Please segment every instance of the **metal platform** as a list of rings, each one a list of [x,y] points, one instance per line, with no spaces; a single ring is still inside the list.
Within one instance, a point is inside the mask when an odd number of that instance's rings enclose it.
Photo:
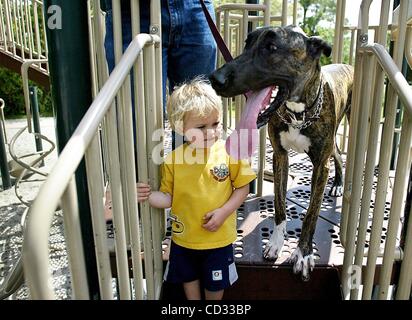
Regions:
[[[272,149],[268,140],[266,150],[265,185],[263,197],[250,196],[238,210],[237,215],[237,239],[234,244],[235,260],[239,275],[239,280],[225,292],[225,299],[341,299],[340,284],[340,273],[343,263],[344,249],[340,242],[340,223],[342,204],[342,197],[335,198],[328,195],[334,176],[334,164],[331,158],[328,183],[326,187],[313,241],[314,255],[316,265],[309,282],[302,282],[300,275],[293,275],[292,266],[286,261],[297,246],[304,217],[309,206],[310,196],[312,165],[307,155],[289,151],[289,176],[287,196],[287,235],[281,256],[275,261],[269,261],[263,258],[263,250],[273,231],[274,221],[274,200],[272,179]],[[181,286],[165,284],[163,290],[163,300],[174,300],[185,299]],[[391,188],[387,195],[381,245],[384,246],[390,205],[391,193]],[[168,260],[169,243],[172,229],[168,226],[163,248],[164,262]],[[171,151],[171,136],[170,131],[166,129],[165,140],[165,154]],[[374,206],[374,194],[373,194],[370,207],[369,226],[372,222],[371,214]],[[251,165],[256,168],[258,163],[256,154]],[[367,229],[366,244],[367,248],[371,229]],[[394,267],[394,276],[399,271]],[[376,191],[376,180],[373,189]],[[378,258],[378,265],[382,262]],[[116,264],[112,264],[114,271]]]
[[[275,261],[268,261],[263,258],[263,250],[273,231],[274,221],[274,200],[273,190],[261,198],[251,197],[238,209],[237,222],[237,229],[238,237],[234,244],[235,259],[239,275],[239,280],[225,292],[225,299],[341,299],[340,284],[340,271],[343,265],[344,249],[340,241],[340,223],[342,204],[342,197],[335,198],[328,195],[334,176],[334,164],[331,159],[328,183],[325,189],[324,196],[313,242],[314,253],[316,266],[308,282],[303,282],[299,275],[293,275],[292,266],[286,261],[297,246],[303,219],[309,206],[312,168],[312,164],[306,154],[299,154],[293,151],[289,151],[289,176],[287,198],[287,235],[281,256]],[[265,179],[270,181],[272,176],[272,149],[268,141],[266,156]],[[388,221],[391,193],[391,188],[387,195],[381,245],[384,246]],[[164,289],[165,293],[165,299],[176,299],[176,293],[179,289],[167,284]],[[372,222],[371,216],[374,205],[374,194],[373,194],[370,207],[369,226]],[[367,228],[366,246],[367,248],[371,230]],[[257,168],[257,159],[253,158],[253,166]],[[393,277],[399,271],[394,267]],[[167,260],[167,246],[164,254]],[[376,192],[376,180],[373,187]],[[170,236],[170,228],[167,235]],[[382,263],[378,258],[378,264]],[[172,291],[174,296],[169,295]]]

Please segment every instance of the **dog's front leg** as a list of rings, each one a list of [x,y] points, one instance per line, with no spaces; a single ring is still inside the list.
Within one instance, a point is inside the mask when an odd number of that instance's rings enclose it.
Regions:
[[[317,221],[319,215],[321,203],[322,203],[324,190],[327,182],[329,171],[329,164],[328,157],[319,162],[313,161],[314,165],[312,180],[310,204],[302,225],[302,230],[298,246],[292,254],[289,261],[294,264],[293,269],[294,273],[302,273],[302,280],[307,281],[309,280],[310,274],[315,265],[314,260],[312,243]]]
[[[280,256],[284,241],[286,232],[286,197],[288,177],[288,153],[280,146],[274,145],[273,163],[274,181],[274,193],[275,215],[275,222],[273,232],[264,250],[264,258],[271,260],[276,260]]]

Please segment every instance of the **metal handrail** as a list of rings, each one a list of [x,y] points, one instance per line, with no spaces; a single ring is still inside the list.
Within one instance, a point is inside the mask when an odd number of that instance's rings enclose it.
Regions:
[[[5,127],[5,121],[4,110],[5,104],[4,100],[0,98],[0,120],[3,124],[2,129],[3,127],[3,132],[5,141],[7,144],[7,135]]]
[[[401,2],[399,34],[392,58],[383,46],[386,32],[384,28],[378,33],[382,44],[368,44],[367,32],[368,28],[368,14],[371,0],[363,0],[359,23],[360,35],[358,39],[357,61],[355,67],[355,79],[351,123],[350,144],[345,179],[345,189],[341,223],[341,241],[345,249],[342,280],[342,287],[345,299],[359,299],[361,293],[363,299],[371,299],[378,257],[383,257],[382,269],[379,275],[379,299],[387,299],[394,261],[402,261],[401,269],[409,268],[404,260],[409,258],[396,243],[397,233],[401,223],[401,215],[407,180],[407,173],[411,165],[410,154],[412,135],[412,90],[400,70],[402,62],[405,42],[406,24],[405,6],[410,0]],[[388,186],[390,161],[390,154],[387,150],[392,149],[393,133],[395,129],[395,113],[398,96],[405,108],[398,157],[385,245],[384,251],[380,246],[383,227],[385,200]],[[368,221],[374,166],[376,161],[381,109],[381,87],[385,74],[389,80],[385,114],[385,123],[380,143],[379,160],[379,171],[368,250],[365,254],[365,237]],[[362,275],[362,292],[358,286],[352,287],[350,283],[352,267],[363,268],[365,256],[367,256],[366,270]],[[381,25],[386,24],[389,7],[389,0],[385,0],[385,11],[381,14]],[[397,286],[401,287],[406,284],[398,282]],[[401,299],[405,296],[396,296]]]
[[[0,52],[9,56],[19,61],[23,62],[29,59],[46,59],[48,50],[46,40],[44,11],[43,6],[43,1],[39,0],[26,0],[18,1],[6,0],[0,2],[0,40]],[[47,75],[48,73],[48,67],[43,67],[41,63],[36,63],[31,67]],[[33,11],[33,20],[30,12]],[[39,9],[42,13],[39,15]],[[42,22],[39,16],[42,16]]]
[[[384,46],[374,43],[376,44],[367,45],[361,48],[366,52],[369,52],[374,54],[382,68],[385,72],[391,84],[394,88],[403,104],[407,113],[408,113],[408,117],[412,117],[412,90],[410,86],[400,70],[399,69],[388,52],[386,50]]]
[[[30,208],[27,226],[24,233],[23,252],[23,262],[26,279],[33,299],[54,299],[55,295],[49,282],[48,259],[48,236],[53,216],[61,198],[68,187],[76,170],[101,123],[112,105],[112,103],[126,78],[130,75],[130,71],[142,50],[146,44],[160,43],[160,38],[153,35],[141,34],[133,39],[120,61],[99,93],[63,150],[48,178],[41,188],[37,197]],[[76,270],[80,273],[85,270]]]

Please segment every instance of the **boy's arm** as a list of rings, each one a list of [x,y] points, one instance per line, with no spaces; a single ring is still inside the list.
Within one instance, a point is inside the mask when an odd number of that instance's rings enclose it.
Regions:
[[[149,203],[152,207],[159,208],[170,208],[172,205],[172,197],[170,194],[161,192],[159,191],[153,191],[149,197]]]
[[[150,205],[153,207],[158,208],[167,208],[171,207],[172,203],[172,197],[170,194],[158,191],[153,191],[152,193],[150,185],[143,183],[138,183],[137,186],[137,191],[138,201],[141,202],[148,200]]]
[[[241,188],[235,189],[228,201],[220,208],[214,210],[206,214],[204,218],[205,222],[203,225],[204,228],[212,232],[217,231],[227,218],[231,214],[240,207],[246,198],[249,193],[249,183]]]

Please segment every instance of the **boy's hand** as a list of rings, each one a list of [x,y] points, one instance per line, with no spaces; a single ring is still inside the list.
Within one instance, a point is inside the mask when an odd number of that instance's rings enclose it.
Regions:
[[[225,220],[225,215],[224,211],[220,208],[218,208],[206,214],[203,218],[205,222],[202,226],[207,230],[211,232],[215,232],[218,230]]]
[[[138,201],[139,203],[147,200],[151,194],[151,189],[150,185],[143,183],[137,183],[137,195]]]

